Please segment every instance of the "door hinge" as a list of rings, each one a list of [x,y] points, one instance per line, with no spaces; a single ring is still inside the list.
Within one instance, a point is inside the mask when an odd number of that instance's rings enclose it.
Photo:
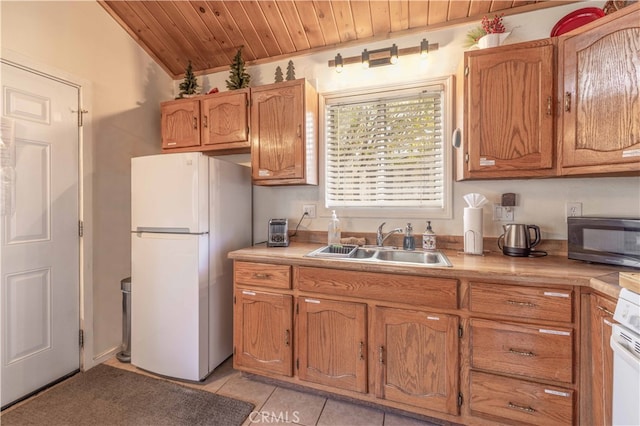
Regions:
[[[236,297],[234,294],[233,299],[234,306],[236,303]]]
[[[464,71],[464,75],[467,76],[468,76],[470,71],[469,66],[466,66]]]
[[[458,337],[461,338],[463,337],[463,330],[462,326],[459,326],[458,331]]]
[[[81,328],[79,331],[79,346],[80,348],[84,348],[84,332]]]
[[[458,398],[458,406],[462,406],[463,402],[463,394],[461,393],[459,393]]]
[[[464,159],[465,157],[465,162],[468,163],[469,161],[469,154],[467,153],[465,153]]]
[[[78,121],[78,127],[83,127],[83,115],[89,113],[89,111],[84,109],[81,109],[77,110],[73,110],[70,112],[77,113]]]
[[[234,345],[233,350],[233,354],[235,357],[236,353],[236,348]]]
[[[83,221],[79,221],[78,225],[78,229],[79,237],[83,237],[84,229]]]

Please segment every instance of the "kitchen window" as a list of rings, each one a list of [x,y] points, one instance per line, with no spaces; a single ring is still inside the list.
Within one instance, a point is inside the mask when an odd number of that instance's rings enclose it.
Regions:
[[[431,217],[447,217],[450,211],[451,176],[449,140],[452,124],[452,81],[452,77],[405,85],[347,92],[324,94],[324,138],[325,146],[324,179],[326,207],[341,207],[403,209],[428,210]]]

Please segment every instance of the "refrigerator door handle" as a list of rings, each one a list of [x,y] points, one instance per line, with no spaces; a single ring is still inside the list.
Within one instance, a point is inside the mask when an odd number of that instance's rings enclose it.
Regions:
[[[192,233],[189,228],[185,228],[179,227],[175,228],[167,227],[137,227],[134,232],[139,234],[144,233],[157,233],[176,234],[180,234],[203,235],[208,233],[206,232]]]

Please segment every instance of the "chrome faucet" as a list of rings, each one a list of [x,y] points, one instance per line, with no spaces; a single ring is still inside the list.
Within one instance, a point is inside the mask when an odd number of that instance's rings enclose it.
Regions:
[[[383,234],[382,229],[386,222],[382,222],[384,223],[380,224],[377,230],[376,239],[376,244],[378,247],[382,247],[384,243],[385,240],[391,235],[395,233],[402,233],[404,230],[401,228],[397,228],[392,230],[385,235]]]

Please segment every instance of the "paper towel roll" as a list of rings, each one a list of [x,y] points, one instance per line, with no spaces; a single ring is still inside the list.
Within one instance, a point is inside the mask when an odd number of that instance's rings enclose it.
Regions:
[[[472,207],[464,207],[463,222],[464,252],[466,253],[482,255],[483,251],[483,210],[480,206],[476,208]]]

